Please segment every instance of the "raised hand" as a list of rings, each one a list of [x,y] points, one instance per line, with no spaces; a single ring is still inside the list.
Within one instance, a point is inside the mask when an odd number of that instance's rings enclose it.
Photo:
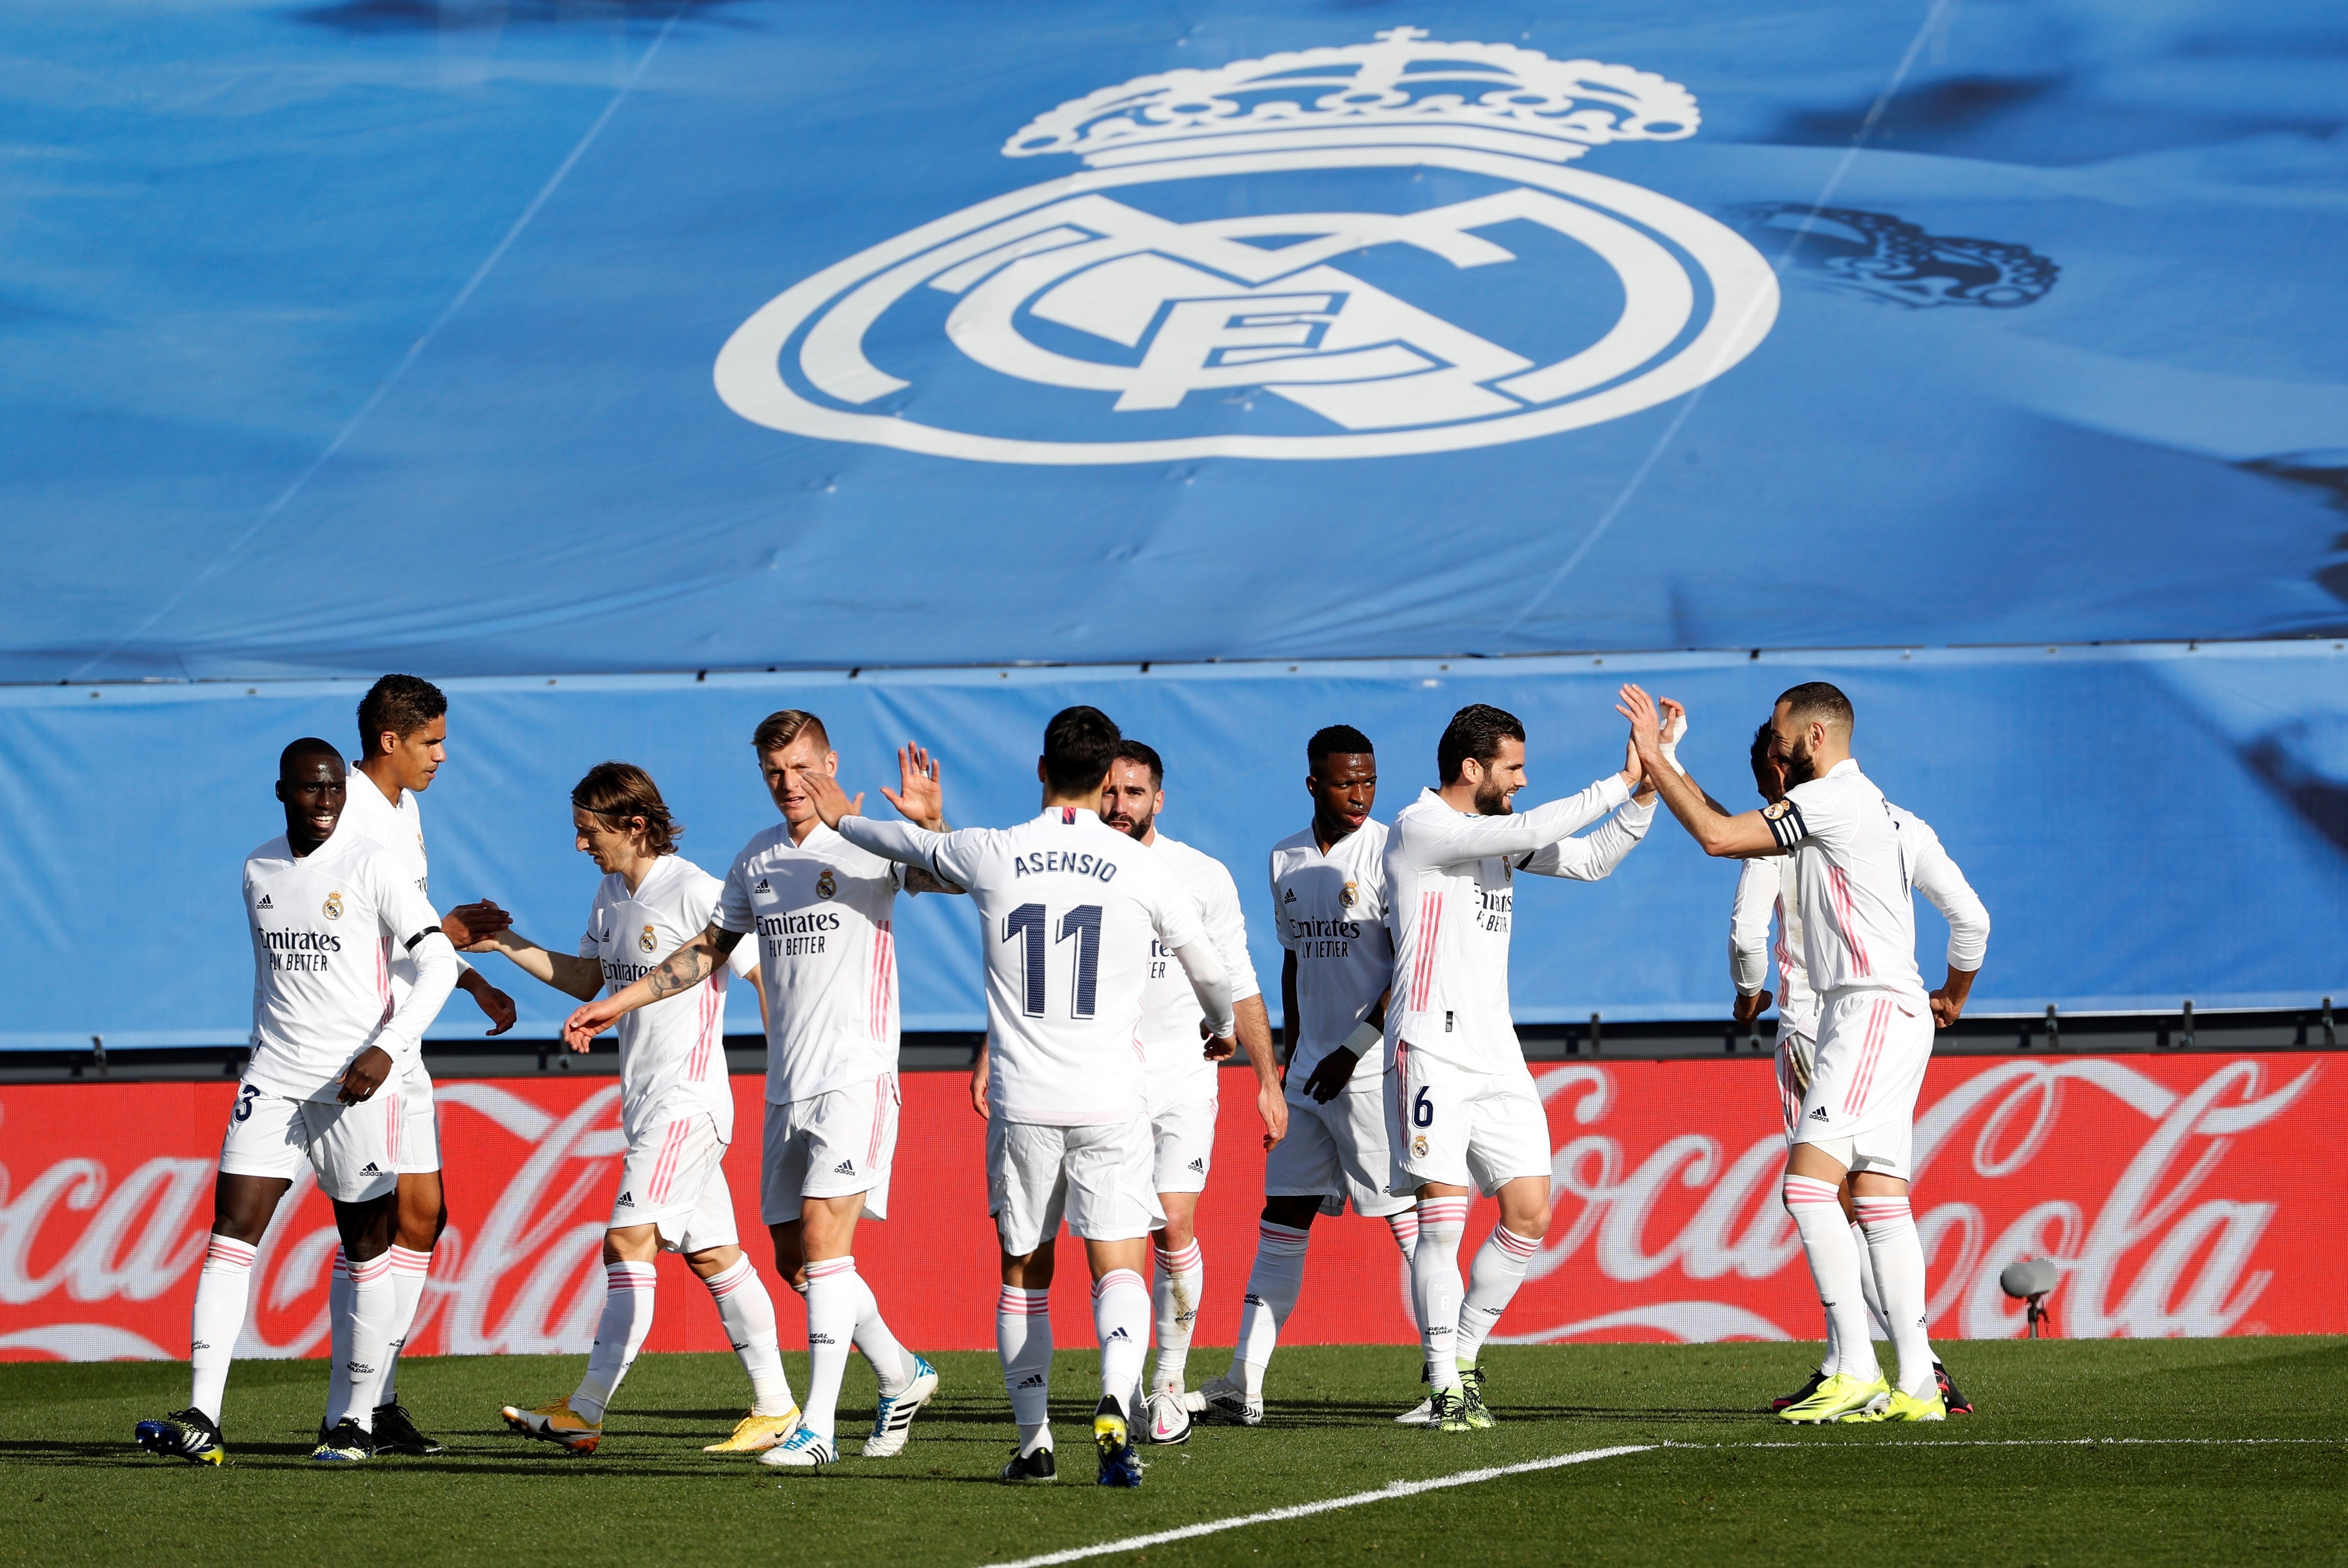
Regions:
[[[1659,704],[1662,720],[1660,737],[1662,744],[1675,747],[1685,738],[1689,727],[1686,708],[1675,699],[1661,698]]]
[[[802,767],[796,770],[810,803],[825,826],[835,828],[845,817],[860,815],[863,796],[860,792],[850,799],[833,777],[816,769]]]
[[[901,784],[898,792],[882,786],[881,794],[901,815],[932,832],[945,830],[938,762],[920,745],[910,744],[900,748]]]
[[[1662,717],[1653,699],[1636,684],[1627,684],[1620,688],[1617,711],[1630,721],[1632,743],[1642,754],[1660,748]]]

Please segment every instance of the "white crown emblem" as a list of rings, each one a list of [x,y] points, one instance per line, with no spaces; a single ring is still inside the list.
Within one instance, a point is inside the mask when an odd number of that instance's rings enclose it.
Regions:
[[[1699,127],[1696,101],[1687,89],[1653,73],[1584,59],[1560,61],[1529,48],[1475,42],[1431,42],[1424,28],[1400,27],[1379,32],[1372,44],[1282,53],[1210,69],[1184,69],[1140,77],[1070,102],[1036,118],[1004,143],[1004,156],[1076,153],[1095,168],[1231,152],[1360,145],[1424,144],[1469,148],[1563,162],[1614,140],[1684,139]]]

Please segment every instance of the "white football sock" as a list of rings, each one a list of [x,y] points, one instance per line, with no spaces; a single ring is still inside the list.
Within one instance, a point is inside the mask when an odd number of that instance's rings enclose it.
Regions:
[[[808,1336],[810,1361],[808,1394],[803,1406],[802,1424],[828,1440],[834,1437],[837,1401],[857,1323],[860,1291],[852,1255],[806,1264]]]
[[[912,1357],[902,1347],[880,1315],[876,1297],[859,1274],[856,1277],[858,1310],[854,1332],[855,1343],[872,1368],[881,1394],[891,1396],[902,1392],[912,1380]]]
[[[1242,1301],[1242,1322],[1229,1378],[1241,1383],[1247,1398],[1260,1398],[1263,1377],[1280,1333],[1300,1295],[1309,1240],[1309,1230],[1260,1222],[1260,1241]]]
[[[350,1363],[351,1284],[349,1264],[345,1250],[338,1244],[334,1255],[328,1302],[330,1335],[330,1367],[334,1368],[325,1414],[325,1426],[330,1429],[348,1413],[349,1382],[342,1370]]]
[[[1497,1224],[1471,1263],[1468,1288],[1459,1313],[1453,1354],[1461,1367],[1475,1366],[1483,1341],[1491,1333],[1525,1278],[1530,1259],[1540,1247],[1538,1240],[1519,1236],[1504,1226]]]
[[[1420,1229],[1412,1259],[1413,1302],[1419,1322],[1428,1379],[1436,1389],[1455,1389],[1462,1386],[1454,1349],[1463,1290],[1457,1257],[1470,1202],[1467,1197],[1422,1199],[1418,1207]]]
[[[1872,1338],[1887,1340],[1893,1338],[1884,1310],[1876,1276],[1871,1266],[1862,1268],[1860,1275],[1862,1295],[1869,1315]],[[1863,1257],[1867,1254],[1868,1243],[1864,1227],[1857,1219],[1852,1219],[1849,1226],[1855,1246]]]
[[[1420,1220],[1416,1210],[1413,1208],[1387,1217],[1390,1232],[1406,1262],[1413,1257],[1420,1231]]]
[[[1158,1347],[1154,1387],[1179,1391],[1184,1387],[1189,1349],[1203,1286],[1203,1253],[1195,1238],[1188,1247],[1173,1253],[1154,1249],[1156,1266],[1153,1297]]]
[[[1915,1398],[1934,1387],[1933,1357],[1927,1331],[1926,1265],[1909,1200],[1905,1197],[1857,1196],[1854,1200],[1866,1237],[1868,1257],[1878,1284],[1898,1359],[1900,1389]]]
[[[778,1417],[788,1415],[797,1408],[781,1360],[777,1317],[771,1298],[747,1256],[739,1256],[732,1266],[705,1280],[727,1336],[752,1384],[754,1415]]]
[[[349,1381],[345,1418],[369,1432],[387,1364],[396,1307],[392,1262],[387,1253],[368,1260],[351,1263],[350,1354],[344,1371]]]
[[[573,1412],[589,1423],[599,1423],[650,1330],[654,1315],[656,1271],[654,1264],[618,1262],[605,1264],[607,1295],[586,1371],[569,1402]]]
[[[228,1370],[245,1321],[256,1248],[217,1233],[211,1235],[201,1272],[191,1318],[191,1406],[219,1424]]]
[[[1880,1375],[1866,1329],[1866,1310],[1859,1286],[1860,1259],[1839,1206],[1837,1184],[1789,1174],[1783,1179],[1783,1202],[1796,1223],[1820,1300],[1832,1318],[1836,1364],[1827,1369],[1871,1380]]]
[[[386,1254],[391,1260],[394,1301],[393,1331],[386,1359],[386,1366],[377,1400],[379,1406],[396,1402],[396,1374],[401,1356],[415,1324],[428,1275],[433,1255],[430,1251],[416,1251],[393,1243]]]
[[[998,1354],[1005,1387],[1021,1435],[1021,1453],[1053,1446],[1047,1415],[1053,1346],[1047,1292],[1004,1285],[1000,1290],[997,1315]]]
[[[1141,1376],[1150,1326],[1151,1305],[1148,1289],[1138,1274],[1129,1269],[1115,1269],[1103,1275],[1093,1286],[1093,1302],[1097,1337],[1100,1347],[1102,1395],[1128,1406]]]

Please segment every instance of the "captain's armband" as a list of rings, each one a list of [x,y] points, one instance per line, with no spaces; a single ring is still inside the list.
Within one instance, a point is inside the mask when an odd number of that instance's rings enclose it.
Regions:
[[[1772,802],[1763,809],[1761,814],[1780,848],[1790,852],[1807,835],[1807,830],[1799,808],[1789,796]]]

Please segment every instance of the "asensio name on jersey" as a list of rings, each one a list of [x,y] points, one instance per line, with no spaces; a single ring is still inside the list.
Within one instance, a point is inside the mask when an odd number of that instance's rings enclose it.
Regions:
[[[253,850],[245,864],[242,886],[256,960],[252,1055],[243,1078],[271,1093],[305,1099],[334,1099],[341,1074],[363,1050],[378,1046],[392,1057],[391,1082],[420,1059],[420,1036],[447,996],[456,972],[453,965],[438,965],[395,1004],[390,971],[392,955],[440,931],[439,916],[386,851],[369,839],[345,827],[307,857],[296,857],[283,834]]]
[[[1014,829],[964,829],[940,835],[905,823],[844,816],[838,826],[841,836],[860,849],[927,869],[940,880],[966,889],[980,913],[985,951],[990,1041],[989,1104],[998,1119],[1050,1126],[1118,1124],[1133,1119],[1144,1103],[1143,1054],[1138,1037],[1153,939],[1169,951],[1195,948],[1208,938],[1195,899],[1178,885],[1159,853],[1105,825],[1091,809],[1055,806]],[[1224,1016],[1210,1021],[1229,1033],[1228,982],[1224,982]]]

